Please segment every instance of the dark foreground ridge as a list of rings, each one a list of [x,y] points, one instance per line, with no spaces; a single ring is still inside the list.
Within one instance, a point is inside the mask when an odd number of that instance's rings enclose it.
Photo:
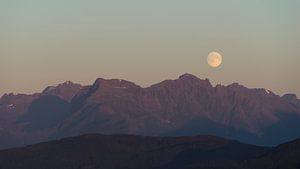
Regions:
[[[213,136],[172,137],[155,137],[127,135],[111,135],[90,134],[81,136],[65,138],[57,141],[53,141],[42,143],[20,148],[16,148],[0,151],[0,168],[3,169],[91,169],[187,169],[283,169],[299,169],[300,165],[300,140],[296,140],[273,148],[267,147],[262,147],[246,144],[233,140],[229,140]]]

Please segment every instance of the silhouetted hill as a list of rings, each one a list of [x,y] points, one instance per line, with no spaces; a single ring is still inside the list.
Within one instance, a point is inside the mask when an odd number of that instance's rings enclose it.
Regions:
[[[242,143],[237,141],[211,136],[175,137],[155,137],[127,135],[111,135],[90,134],[67,138],[56,141],[41,143],[21,148],[17,148],[0,151],[0,169],[7,169],[75,169],[137,169],[227,169],[297,169],[300,165],[300,141],[298,140],[280,145],[280,146],[272,148],[268,147],[261,147]]]
[[[210,164],[210,161],[223,161],[223,167],[232,167],[241,163],[245,160],[259,157],[269,151],[269,148],[255,146],[211,136],[177,137],[153,137],[126,135],[100,135],[93,134],[76,137],[67,138],[57,141],[47,142],[21,148],[17,148],[0,151],[0,168],[4,169],[8,168],[12,169],[16,168],[20,169],[24,168],[39,169],[53,169],[83,168],[96,169],[100,168],[105,169],[133,169],[168,168],[187,168],[195,166],[219,166],[222,164]]]

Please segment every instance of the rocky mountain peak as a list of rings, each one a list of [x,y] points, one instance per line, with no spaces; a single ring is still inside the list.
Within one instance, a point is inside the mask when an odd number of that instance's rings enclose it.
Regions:
[[[75,95],[83,86],[82,86],[79,84],[74,83],[70,81],[66,81],[66,82],[58,84],[57,86],[49,86],[45,88],[42,92],[43,95],[52,95],[57,96],[69,102],[71,101],[71,100]]]
[[[118,79],[108,79],[98,78],[94,83],[92,86],[92,88],[109,89],[123,89],[134,88],[138,88],[141,87],[132,82],[126,80]]]
[[[199,79],[199,78],[192,74],[186,73],[185,73],[181,75],[180,74],[179,79]]]
[[[180,76],[179,77],[177,80],[178,81],[180,81],[184,83],[194,84],[199,85],[199,84],[207,87],[212,87],[212,86],[210,82],[207,78],[203,80],[194,75],[186,73]]]

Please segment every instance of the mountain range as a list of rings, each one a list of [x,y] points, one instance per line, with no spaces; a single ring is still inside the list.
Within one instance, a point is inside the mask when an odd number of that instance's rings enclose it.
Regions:
[[[149,87],[143,88],[129,81],[118,79],[98,79],[91,85],[85,86],[68,81],[59,85],[46,87],[41,93],[30,94],[4,94],[0,99],[0,148],[6,148],[20,146],[66,137],[90,133],[115,134],[130,134],[154,136],[187,136],[209,134],[237,140],[252,144],[273,146],[300,137],[300,101],[295,94],[287,94],[280,96],[267,89],[250,89],[237,83],[226,86],[220,85],[212,86],[208,79],[203,80],[191,74],[183,74],[178,79],[162,81]]]
[[[234,140],[230,140],[209,135],[176,137],[156,137],[128,135],[111,135],[89,134],[54,141],[41,143],[20,148],[9,149],[0,151],[0,169],[52,169],[112,169],[255,169],[300,169],[300,139],[282,144],[276,147],[264,147],[247,144]]]

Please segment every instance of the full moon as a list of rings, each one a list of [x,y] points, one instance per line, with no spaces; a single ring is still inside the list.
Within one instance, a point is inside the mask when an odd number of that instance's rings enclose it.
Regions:
[[[216,52],[210,52],[208,55],[207,60],[208,64],[212,67],[217,67],[221,65],[222,61],[222,57],[220,53]]]

